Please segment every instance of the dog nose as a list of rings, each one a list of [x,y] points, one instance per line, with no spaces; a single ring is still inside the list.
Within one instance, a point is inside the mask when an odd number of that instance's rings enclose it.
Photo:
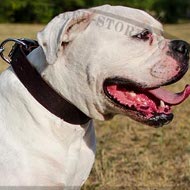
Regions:
[[[171,43],[171,47],[173,51],[187,58],[189,58],[190,46],[188,43],[182,40],[174,40],[169,43]]]

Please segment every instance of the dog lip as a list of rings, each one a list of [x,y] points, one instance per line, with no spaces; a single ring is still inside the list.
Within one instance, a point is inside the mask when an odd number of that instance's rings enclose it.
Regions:
[[[164,125],[166,125],[170,123],[173,119],[174,115],[172,113],[168,114],[166,114],[160,113],[162,114],[157,114],[154,116],[150,118],[146,121],[145,122],[147,125],[152,126],[156,128],[159,128],[163,126]]]
[[[119,77],[111,77],[113,78],[108,78],[104,80],[103,84],[104,88],[106,85],[113,84],[123,85],[128,87],[129,89],[130,87],[135,90],[136,89],[140,89],[138,88],[145,89],[148,87],[144,84],[143,84],[127,79]]]

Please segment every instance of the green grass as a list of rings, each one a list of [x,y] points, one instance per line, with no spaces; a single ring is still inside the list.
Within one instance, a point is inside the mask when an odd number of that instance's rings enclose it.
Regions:
[[[174,189],[179,190],[188,189],[190,186],[190,100],[187,101],[174,109],[175,117],[172,123],[160,129],[156,129],[148,127],[133,121],[126,117],[118,116],[112,120],[105,122],[100,122],[96,121],[97,151],[96,161],[90,176],[82,190],[89,190],[96,189],[100,190],[111,189],[127,189],[131,190],[136,189]],[[0,25],[0,41],[9,37],[20,37],[35,38],[37,30],[38,31],[44,27],[40,25]],[[167,33],[190,42],[190,24],[184,24],[180,25],[169,25],[165,26]],[[170,89],[174,91],[181,91],[187,83],[190,83],[190,73],[188,72],[184,78],[176,84],[171,85]],[[4,69],[8,66],[1,63],[0,70]]]

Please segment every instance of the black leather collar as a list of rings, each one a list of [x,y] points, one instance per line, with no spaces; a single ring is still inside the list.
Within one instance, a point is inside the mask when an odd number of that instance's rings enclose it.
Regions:
[[[21,44],[15,44],[10,54],[11,61],[10,63],[13,69],[17,76],[26,88],[35,99],[43,106],[53,114],[67,122],[71,124],[79,125],[87,123],[87,122],[91,119],[87,116],[76,107],[61,96],[46,83],[41,76],[37,71],[30,63],[27,59],[27,57],[26,57],[31,51],[39,46],[37,42],[35,41],[23,39],[22,40],[26,46],[24,46]]]

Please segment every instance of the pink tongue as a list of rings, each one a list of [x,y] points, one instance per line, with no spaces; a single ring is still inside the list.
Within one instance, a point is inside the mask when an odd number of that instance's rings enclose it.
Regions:
[[[187,99],[190,94],[190,85],[186,85],[185,89],[182,92],[174,94],[174,93],[168,91],[161,88],[158,88],[153,90],[149,90],[149,94],[150,93],[159,99],[163,101],[168,104],[172,105],[176,105],[181,103],[186,99]]]

